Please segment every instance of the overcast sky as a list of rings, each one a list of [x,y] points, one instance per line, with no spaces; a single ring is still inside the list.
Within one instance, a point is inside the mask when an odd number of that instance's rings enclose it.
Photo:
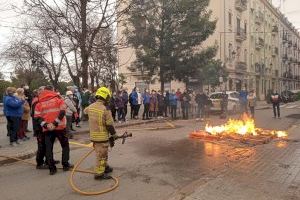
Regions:
[[[273,4],[276,6],[280,6],[280,1],[283,2],[285,4],[281,3],[281,11],[283,12],[299,31],[300,31],[300,0],[273,0]]]

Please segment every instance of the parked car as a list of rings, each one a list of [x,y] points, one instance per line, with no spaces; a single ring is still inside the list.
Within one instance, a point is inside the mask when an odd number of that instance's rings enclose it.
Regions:
[[[235,113],[239,110],[240,106],[239,97],[239,93],[235,91],[226,91],[226,93],[228,96],[228,111]],[[213,92],[209,97],[212,102],[211,112],[212,111],[221,111],[221,102],[222,92]]]

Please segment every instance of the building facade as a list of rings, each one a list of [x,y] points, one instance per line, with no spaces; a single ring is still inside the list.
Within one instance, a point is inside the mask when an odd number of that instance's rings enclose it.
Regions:
[[[281,93],[284,90],[300,89],[300,38],[298,32],[282,13],[272,5],[270,0],[211,0],[209,7],[212,12],[212,19],[217,19],[217,25],[214,34],[209,37],[203,46],[210,46],[217,43],[219,47],[216,59],[220,59],[228,72],[229,76],[226,83],[223,83],[219,89],[234,90],[239,90],[245,88],[249,90],[254,89],[260,99],[265,99],[267,94],[272,90],[276,90]],[[149,87],[148,83],[143,82],[143,77],[137,72],[132,72],[127,69],[135,59],[134,49],[130,48],[123,48],[118,52],[119,62],[119,73],[125,74],[128,82],[126,86],[130,89],[136,86]],[[177,89],[185,85],[175,81],[167,84],[167,89]],[[120,23],[118,26],[118,38],[124,37],[122,33],[124,27]],[[150,88],[159,88],[159,83],[150,84]]]

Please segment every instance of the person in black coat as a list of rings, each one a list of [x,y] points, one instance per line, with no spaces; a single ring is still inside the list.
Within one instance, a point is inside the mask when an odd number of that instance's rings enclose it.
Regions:
[[[168,117],[168,111],[170,108],[169,96],[170,96],[169,91],[168,90],[164,95],[164,116],[167,117]]]
[[[187,119],[186,120],[188,119],[189,112],[188,114],[189,110],[189,109],[191,98],[186,89],[182,95],[181,100],[182,98],[181,105],[182,109],[183,119]]]
[[[276,92],[273,91],[273,92],[270,97],[271,102],[273,106],[273,108],[274,118],[278,117],[280,120],[280,102],[282,101],[281,97],[276,90]]]
[[[199,92],[196,96],[195,100],[198,106],[197,109],[197,118],[199,118],[203,119],[204,117],[205,111],[205,107],[208,100],[208,96],[204,93],[202,91],[200,92]]]
[[[228,93],[227,95],[225,90],[222,94],[221,99],[221,103],[220,101],[221,105],[221,112],[222,112],[220,117],[222,118],[226,118],[227,117],[228,103]]]

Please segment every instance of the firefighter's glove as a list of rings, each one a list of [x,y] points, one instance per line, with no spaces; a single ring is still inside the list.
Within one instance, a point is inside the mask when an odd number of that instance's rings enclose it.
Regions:
[[[118,135],[114,134],[110,136],[109,141],[111,149],[113,146],[114,148],[116,138],[118,137],[116,136]]]

